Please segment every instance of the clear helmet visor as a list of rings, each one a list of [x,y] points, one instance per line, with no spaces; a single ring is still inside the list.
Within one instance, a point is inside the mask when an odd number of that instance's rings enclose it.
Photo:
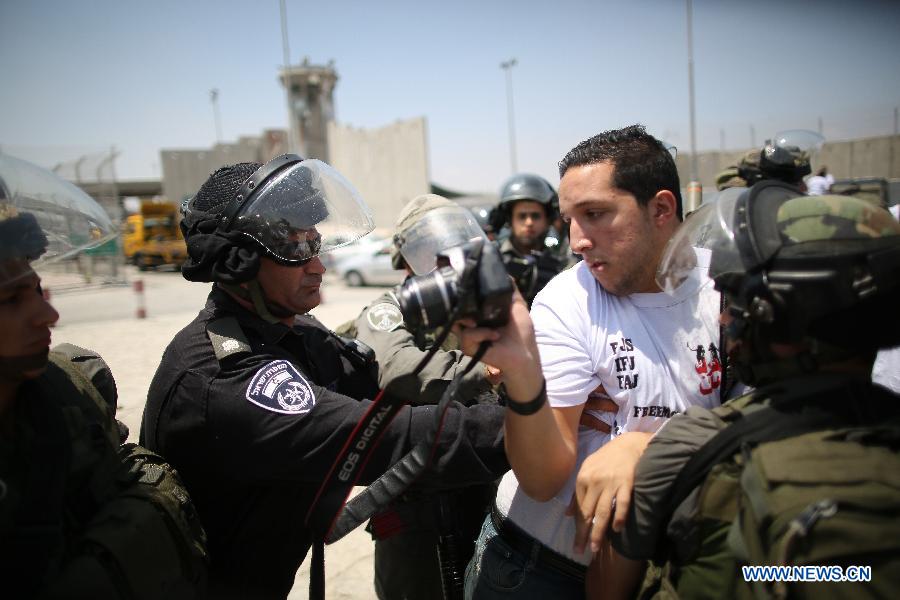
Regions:
[[[287,262],[304,262],[316,256],[355,241],[374,230],[374,221],[370,210],[352,184],[337,171],[320,160],[309,159],[291,165],[266,180],[240,209],[230,229],[251,237],[278,259]]]
[[[656,274],[656,282],[665,291],[671,293],[682,283],[699,264],[713,261],[716,272],[741,274],[745,270],[735,240],[735,212],[738,199],[748,188],[729,188],[722,191],[695,211],[689,214],[669,241],[665,249]],[[711,257],[704,259],[699,255],[712,253]]]
[[[397,235],[396,241],[400,248],[400,252],[407,264],[416,275],[426,274],[436,267],[436,255],[448,249],[468,242],[474,238],[488,240],[473,214],[465,208],[456,206],[435,209],[428,211],[412,225]]]
[[[105,210],[92,198],[80,189],[51,172],[24,161],[5,155],[0,155],[0,243],[0,260],[9,263],[9,268],[0,270],[0,283],[6,278],[25,276],[33,271],[23,272],[20,264],[13,265],[17,259],[25,258],[35,268],[72,256],[80,251],[96,247],[116,237],[118,232]]]
[[[709,252],[709,275],[721,283],[739,279],[748,273],[760,270],[777,257],[788,259],[808,255],[822,257],[832,253],[836,256],[884,237],[900,235],[900,226],[887,211],[857,198],[836,195],[808,196],[791,186],[777,181],[762,181],[749,188],[730,188],[722,191],[715,200],[702,206],[688,217],[670,240],[663,254],[657,274],[657,282],[666,292],[675,289],[698,263],[698,252]]]
[[[814,164],[825,141],[823,136],[815,132],[807,130],[786,130],[777,132],[774,137],[763,149],[766,159],[775,164],[786,166],[795,166],[803,164]]]

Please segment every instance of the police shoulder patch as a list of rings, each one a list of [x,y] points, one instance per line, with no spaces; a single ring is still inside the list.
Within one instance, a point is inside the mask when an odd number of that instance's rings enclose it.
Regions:
[[[304,414],[310,411],[315,405],[315,395],[306,379],[301,374],[290,362],[283,360],[277,360],[269,363],[256,372],[246,390],[246,399],[252,403],[271,411],[286,414]]]
[[[402,313],[397,306],[389,302],[382,302],[372,306],[367,313],[367,320],[371,328],[375,330],[389,332],[394,330],[404,322]]]

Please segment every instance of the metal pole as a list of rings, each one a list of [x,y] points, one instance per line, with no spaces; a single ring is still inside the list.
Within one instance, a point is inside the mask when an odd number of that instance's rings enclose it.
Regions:
[[[757,148],[755,135],[755,128],[751,123],[749,127],[750,131],[750,145],[751,149],[755,149]]]
[[[890,142],[890,163],[888,166],[888,170],[887,177],[889,178],[893,177],[894,173],[895,151],[895,146],[897,143],[897,137],[900,132],[900,107],[894,107],[894,126],[893,133],[894,137]]]
[[[512,83],[512,67],[517,66],[517,60],[513,58],[507,61],[501,62],[500,67],[506,72],[506,84],[507,96],[510,155],[512,174],[514,174],[518,171],[517,166],[514,111]]]
[[[288,121],[287,152],[289,153],[297,151],[296,131],[293,124],[291,94],[291,85],[289,75],[290,54],[289,49],[286,9],[286,4],[285,0],[280,0],[280,12],[282,36],[283,56],[283,64],[284,82]]]
[[[687,24],[688,69],[690,123],[691,155],[691,180],[688,185],[687,211],[689,212],[699,207],[702,200],[702,187],[698,175],[696,137],[694,82],[693,47],[692,12],[692,0],[686,0]]]
[[[218,96],[219,92],[217,88],[210,89],[210,98],[213,108],[214,118],[216,133],[216,139],[217,143],[221,143],[222,138],[221,123],[218,104]]]

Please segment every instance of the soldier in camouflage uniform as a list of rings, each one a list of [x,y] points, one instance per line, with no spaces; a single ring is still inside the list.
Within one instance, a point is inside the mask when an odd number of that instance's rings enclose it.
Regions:
[[[729,166],[716,175],[716,187],[719,191],[734,187],[748,187],[759,181],[773,179],[793,185],[805,190],[804,177],[811,173],[811,161],[824,142],[824,138],[817,133],[805,130],[791,130],[779,133],[771,140],[767,140],[762,149],[748,151],[736,165]]]
[[[541,177],[529,174],[517,174],[505,182],[501,189],[500,202],[496,209],[495,230],[505,225],[509,227],[510,234],[499,247],[508,271],[530,307],[537,293],[557,274],[569,265],[568,244],[562,243],[556,248],[547,247],[546,240],[551,225],[558,215],[558,196],[551,184]]]
[[[900,343],[900,323],[892,316],[900,297],[900,227],[885,210],[855,198],[842,196],[805,196],[781,182],[766,181],[747,189],[728,190],[717,202],[701,208],[686,221],[663,258],[658,279],[661,286],[671,289],[694,263],[695,247],[713,251],[710,274],[728,302],[723,315],[729,360],[739,378],[757,389],[712,410],[694,407],[673,418],[650,442],[637,465],[631,501],[616,505],[612,547],[631,559],[653,559],[639,596],[664,598],[839,597],[890,597],[900,588],[900,533],[895,516],[900,508],[900,395],[872,383],[871,370],[877,350]],[[590,524],[610,511],[599,488],[581,471],[579,501],[586,517],[577,519],[580,535],[600,540],[606,532]],[[754,583],[745,568],[756,564],[788,568]],[[818,583],[812,579],[843,575],[850,581]],[[595,589],[604,589],[602,568],[592,582]],[[816,571],[803,570],[811,565],[830,567]],[[861,564],[871,571],[850,569]]]
[[[60,259],[111,239],[116,231],[103,210],[84,193],[50,173],[17,159],[0,155],[0,425],[0,576],[6,598],[195,598],[204,596],[206,583],[205,536],[188,497],[174,471],[159,457],[133,444],[123,444],[128,432],[115,418],[117,396],[115,383],[105,362],[93,352],[64,343],[50,351],[50,328],[60,316],[44,298],[34,264]]]
[[[437,550],[438,536],[453,535],[456,539],[459,575],[473,552],[473,542],[493,495],[494,486],[480,485],[437,493],[408,492],[385,512],[372,519],[369,529],[375,540],[375,586],[379,599],[397,599],[440,598],[442,594]],[[428,194],[416,198],[405,206],[397,221],[392,259],[395,269],[406,269],[408,275],[422,275],[434,269],[436,253],[483,235],[475,219],[467,210],[440,196]],[[379,387],[385,388],[393,379],[411,373],[435,341],[435,331],[423,329],[409,329],[399,308],[398,287],[382,295],[362,311],[355,321],[338,328],[338,334],[354,337],[374,350],[377,363]],[[452,379],[469,365],[471,359],[458,350],[456,337],[451,334],[418,377],[418,385],[405,400],[412,405],[437,404]],[[457,400],[465,404],[481,403],[498,404],[492,383],[499,382],[499,373],[491,374],[487,365],[477,365],[464,378]],[[497,405],[496,410],[502,414],[503,408]]]

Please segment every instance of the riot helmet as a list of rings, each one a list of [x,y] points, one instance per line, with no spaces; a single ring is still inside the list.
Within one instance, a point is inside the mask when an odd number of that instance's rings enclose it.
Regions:
[[[118,233],[104,209],[82,190],[51,172],[25,161],[0,154],[0,285],[6,285],[32,273],[34,268],[70,257],[83,250],[98,246],[114,238]]]
[[[486,235],[471,212],[452,201],[434,194],[426,194],[417,197],[408,203],[401,212],[396,225],[393,240],[392,265],[397,269],[402,269],[404,261],[415,275],[423,275],[433,270],[436,266],[435,260],[437,255],[450,248],[459,246],[476,238],[487,240]]]
[[[503,219],[506,224],[511,219],[512,206],[519,201],[530,201],[539,203],[543,206],[547,215],[548,223],[553,221],[558,213],[559,203],[557,193],[549,182],[540,176],[526,173],[521,173],[515,175],[506,181],[501,188],[498,217]]]
[[[811,165],[825,141],[823,135],[807,130],[788,130],[779,132],[771,140],[767,140],[759,156],[759,169],[761,177],[767,179],[775,179],[799,186],[805,176],[811,174]],[[751,184],[756,181],[751,179],[747,182]]]
[[[892,315],[900,296],[900,226],[887,211],[857,198],[836,195],[808,196],[796,188],[778,181],[762,181],[749,188],[730,188],[692,214],[670,240],[659,267],[657,282],[667,291],[678,285],[700,261],[702,253],[709,253],[709,274],[726,300],[731,321],[725,333],[737,346],[731,357],[741,379],[750,384],[765,383],[793,373],[815,371],[820,365],[869,354],[900,342],[900,325]],[[789,361],[772,353],[772,344],[796,344],[804,350]]]
[[[375,227],[372,215],[357,191],[340,173],[322,161],[286,154],[265,163],[242,163],[224,167],[213,173],[194,198],[183,207],[182,227],[188,247],[189,258],[182,269],[186,279],[198,281],[216,281],[231,284],[252,280],[258,271],[260,257],[265,256],[282,265],[302,265],[318,255],[351,243],[370,232]]]

